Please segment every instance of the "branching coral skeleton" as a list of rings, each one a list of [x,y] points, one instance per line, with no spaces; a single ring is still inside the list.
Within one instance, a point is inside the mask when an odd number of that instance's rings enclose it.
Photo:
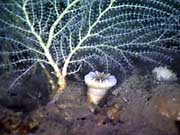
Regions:
[[[166,3],[166,1],[152,0],[144,2],[145,4],[141,2],[137,3],[132,0],[124,2],[120,0],[90,0],[63,0],[65,1],[49,0],[46,1],[42,0],[18,0],[11,3],[1,3],[2,9],[1,13],[8,15],[0,17],[0,22],[3,26],[1,30],[9,29],[10,31],[5,34],[0,34],[0,39],[4,42],[10,42],[11,51],[1,52],[1,55],[8,53],[14,56],[16,58],[9,64],[15,66],[22,63],[26,63],[30,66],[17,78],[15,82],[28,72],[29,72],[32,66],[38,63],[45,65],[45,66],[50,65],[57,79],[58,89],[57,94],[66,88],[66,76],[70,74],[75,74],[80,71],[81,68],[87,67],[94,70],[96,69],[96,64],[94,60],[100,61],[107,71],[108,70],[114,67],[118,67],[124,73],[127,67],[133,68],[132,57],[139,58],[145,61],[149,61],[155,63],[161,63],[161,60],[171,60],[169,53],[177,52],[180,40],[179,25],[180,12],[176,6],[177,2]],[[176,45],[166,45],[170,43],[170,42]],[[15,33],[11,31],[15,29]],[[4,66],[3,62],[1,66]]]

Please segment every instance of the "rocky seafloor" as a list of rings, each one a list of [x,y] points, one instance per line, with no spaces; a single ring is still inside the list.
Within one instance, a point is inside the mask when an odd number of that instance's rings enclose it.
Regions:
[[[130,76],[109,91],[106,98],[102,101],[98,107],[92,105],[87,102],[86,91],[86,87],[83,81],[68,81],[68,86],[64,92],[60,96],[58,100],[55,104],[47,104],[49,101],[49,88],[47,82],[44,78],[44,76],[35,74],[36,75],[30,75],[24,79],[12,90],[7,89],[10,80],[8,75],[2,75],[0,78],[0,121],[0,135],[180,135],[180,84],[178,81],[174,82],[156,82],[151,75],[145,75],[135,74]]]

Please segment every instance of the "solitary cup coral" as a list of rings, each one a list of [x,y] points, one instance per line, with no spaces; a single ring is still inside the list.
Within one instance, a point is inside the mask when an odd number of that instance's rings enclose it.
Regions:
[[[88,88],[87,94],[89,102],[91,102],[97,105],[106,94],[108,90],[112,87],[116,85],[117,81],[117,78],[116,80],[115,76],[102,72],[103,73],[96,71],[95,72],[91,72],[86,75],[84,79],[86,84],[87,84]]]

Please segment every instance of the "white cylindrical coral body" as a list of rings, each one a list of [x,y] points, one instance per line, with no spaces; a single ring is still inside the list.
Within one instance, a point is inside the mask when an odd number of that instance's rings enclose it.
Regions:
[[[102,98],[104,98],[106,94],[108,91],[108,89],[98,89],[89,87],[87,92],[88,100],[94,104],[98,105]]]
[[[91,72],[86,75],[84,79],[85,79],[85,82],[88,87],[87,95],[89,102],[94,103],[92,104],[98,105],[100,101],[104,98],[110,88],[116,85],[117,81],[115,77],[116,76],[108,75],[110,74],[101,73],[97,71],[93,72]]]

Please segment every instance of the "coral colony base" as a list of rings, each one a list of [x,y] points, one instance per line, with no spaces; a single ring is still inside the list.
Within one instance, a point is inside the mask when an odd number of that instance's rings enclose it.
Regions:
[[[165,0],[156,0],[140,1],[130,0],[126,1],[122,0],[62,0],[64,1],[52,0],[48,1],[44,0],[16,0],[10,1],[0,2],[1,15],[0,18],[0,39],[2,42],[0,55],[7,57],[10,59],[7,63],[2,61],[0,68],[12,66],[13,71],[20,71],[21,73],[14,81],[11,85],[11,87],[25,75],[31,71],[37,65],[43,65],[44,69],[52,72],[51,76],[55,76],[57,81],[55,83],[57,86],[54,99],[58,98],[59,93],[66,88],[66,76],[76,74],[83,70],[87,70],[84,72],[94,71],[98,70],[98,66],[103,67],[104,71],[109,72],[114,69],[118,69],[118,72],[124,73],[128,70],[133,70],[133,60],[137,59],[158,65],[172,60],[171,54],[178,53],[179,41],[179,19],[180,11],[178,8],[179,1]],[[111,80],[106,85],[111,85]],[[97,81],[99,86],[99,81]]]

